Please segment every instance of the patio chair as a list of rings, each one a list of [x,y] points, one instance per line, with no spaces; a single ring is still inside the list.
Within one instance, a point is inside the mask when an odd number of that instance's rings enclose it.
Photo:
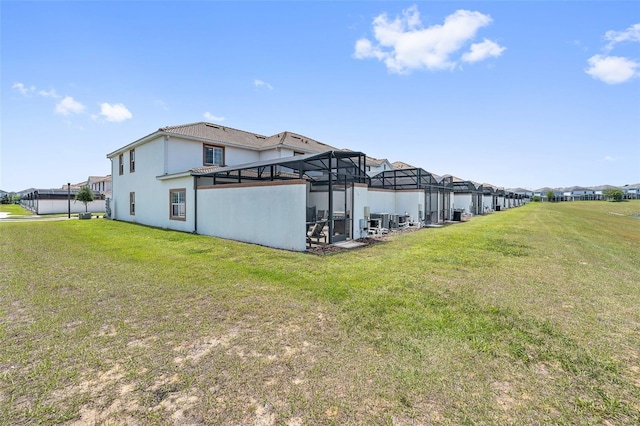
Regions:
[[[317,244],[319,245],[321,237],[326,245],[327,241],[327,235],[323,231],[324,223],[315,223],[311,228],[310,232],[307,235],[307,241],[310,247],[314,238]]]

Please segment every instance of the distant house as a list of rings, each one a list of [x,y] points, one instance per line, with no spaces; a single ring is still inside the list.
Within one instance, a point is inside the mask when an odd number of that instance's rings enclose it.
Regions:
[[[523,205],[531,201],[534,195],[534,191],[522,188],[514,188],[508,190],[512,192],[515,194],[516,198],[516,205],[519,206]]]
[[[640,199],[640,184],[635,184],[633,185],[627,185],[623,187],[619,188],[623,191],[624,197],[624,199]]]
[[[378,159],[371,157],[367,156],[366,161],[366,171],[367,175],[372,176],[384,171],[393,170],[394,168],[390,162],[386,159]]]
[[[305,136],[287,131],[267,136],[205,122],[163,127],[106,155],[111,162],[111,218],[168,229],[214,236],[290,250],[301,251],[322,241],[330,244],[367,237],[372,222],[377,219],[385,227],[421,225],[451,220],[454,207],[454,182],[451,176],[440,177],[408,164],[370,157],[363,153],[333,147]],[[473,210],[478,211],[482,199],[478,184],[474,184]]]
[[[563,199],[566,201],[573,201],[596,200],[596,192],[594,189],[582,187],[575,186],[565,189],[563,192]]]
[[[111,175],[106,176],[89,176],[86,184],[89,188],[95,192],[102,194],[109,199],[111,197],[112,183]]]
[[[69,189],[38,189],[32,188],[19,192],[20,204],[27,209],[38,215],[50,214],[73,213],[85,212],[85,206],[83,202],[75,201],[75,194],[81,189],[73,186]],[[105,196],[94,191],[94,201],[87,203],[86,210],[90,212],[105,212]]]
[[[411,169],[416,169],[416,167],[404,162],[400,161],[396,161],[392,163],[391,164],[391,165],[394,170]]]

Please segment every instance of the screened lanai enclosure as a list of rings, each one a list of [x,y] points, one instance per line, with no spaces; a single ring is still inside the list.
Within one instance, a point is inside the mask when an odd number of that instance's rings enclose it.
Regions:
[[[364,153],[347,151],[329,151],[320,153],[281,158],[230,167],[225,167],[194,173],[196,193],[196,232],[203,230],[208,234],[289,249],[302,250],[312,244],[325,243],[332,244],[343,240],[360,238],[367,234],[362,223],[367,188],[366,159]],[[220,220],[226,220],[226,225],[216,224]]]
[[[396,201],[399,197],[398,194],[414,192],[421,193],[418,197],[416,219],[426,224],[436,223],[450,219],[450,200],[452,189],[452,181],[449,177],[438,178],[431,173],[419,168],[410,168],[385,171],[370,177],[369,186],[372,189],[392,191],[396,194]],[[397,201],[395,210],[400,212],[407,201]],[[375,213],[372,206],[372,214]]]
[[[468,214],[477,215],[484,213],[483,204],[483,185],[471,181],[453,181],[454,203],[454,208],[457,212],[461,211]]]
[[[105,212],[105,196],[93,190],[93,201],[89,202],[86,206],[81,202],[75,201],[75,196],[79,189],[33,189],[22,193],[20,203],[25,208],[36,214],[78,213],[87,211],[92,212]]]

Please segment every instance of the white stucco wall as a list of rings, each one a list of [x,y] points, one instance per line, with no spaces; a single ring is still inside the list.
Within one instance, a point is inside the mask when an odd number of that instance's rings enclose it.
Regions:
[[[454,200],[453,209],[462,209],[465,213],[469,214],[470,213],[474,213],[472,206],[473,202],[473,197],[471,193],[454,193],[453,200]]]
[[[189,232],[194,230],[194,202],[193,177],[189,176],[175,177],[166,179],[158,178],[164,176],[165,170],[184,171],[185,165],[181,163],[190,155],[193,159],[197,151],[199,163],[189,167],[193,167],[202,163],[202,144],[180,141],[169,138],[168,144],[163,136],[135,148],[136,165],[133,174],[129,170],[129,152],[124,152],[124,175],[118,175],[118,156],[114,157],[112,161],[112,175],[113,187],[111,207],[113,219],[143,224],[163,228]],[[186,201],[186,220],[170,220],[170,189],[185,189]],[[187,153],[183,156],[177,155],[167,168],[165,161],[165,149],[171,150],[173,146],[183,145]],[[135,192],[135,215],[130,215],[130,209],[129,196],[130,192]]]
[[[203,167],[203,148],[205,143],[182,138],[174,136],[170,136],[164,143],[162,150],[167,152],[167,159],[165,167],[167,174],[179,173],[194,167]],[[238,147],[226,146],[222,143],[211,142],[206,144],[215,145],[219,145],[224,147],[224,163],[228,166],[255,162],[261,159],[259,152],[255,150],[243,149]],[[165,173],[164,171],[158,175]]]
[[[371,213],[395,213],[396,209],[395,200],[396,202],[395,191],[389,190],[369,189],[368,193],[369,205]]]
[[[34,212],[39,215],[48,214],[59,214],[68,213],[69,209],[69,204],[67,200],[46,200],[39,199],[33,203],[35,209],[36,205],[38,210]],[[96,213],[103,213],[105,210],[105,200],[95,200],[88,203],[86,211]],[[85,212],[85,205],[81,202],[71,199],[70,208],[71,213],[76,213]]]
[[[209,188],[198,189],[198,220],[197,233],[289,250],[302,251],[306,250],[306,182],[295,181],[299,183],[277,184],[254,186],[221,185]]]
[[[417,221],[419,216],[419,209],[421,205],[424,213],[425,198],[424,191],[420,190],[415,191],[396,191],[396,197],[395,214],[402,214],[407,213],[410,217],[412,221]]]
[[[493,201],[493,196],[491,195],[483,195],[482,200],[483,211],[485,212],[489,212],[493,211],[493,207],[492,203]]]
[[[503,196],[498,196],[497,199],[497,203],[501,208],[501,210],[503,210],[507,208],[507,203],[506,205],[505,197]]]

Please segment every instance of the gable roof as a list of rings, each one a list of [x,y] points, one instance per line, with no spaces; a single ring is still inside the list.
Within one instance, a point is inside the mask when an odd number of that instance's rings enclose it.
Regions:
[[[391,165],[387,159],[379,159],[372,157],[366,156],[366,159],[367,165],[377,166],[381,166],[382,164],[386,162],[390,164]]]
[[[206,122],[198,122],[189,124],[174,126],[166,126],[158,130],[169,134],[174,134],[216,142],[243,146],[260,150],[272,148],[280,146],[293,149],[297,149],[306,153],[319,152],[324,152],[330,150],[337,150],[336,148],[308,137],[292,132],[286,131],[270,136],[266,136]]]
[[[280,147],[284,147],[304,153],[316,153],[330,151],[338,151],[338,149],[332,146],[293,132],[285,131],[271,136],[267,136],[206,122],[196,122],[187,124],[163,127],[108,154],[107,159],[163,135],[168,136],[174,135],[216,144],[222,144],[226,146],[236,146],[260,151]]]
[[[111,179],[111,174],[104,176],[89,176],[87,183],[91,182],[92,183],[96,183],[106,181],[110,181]]]
[[[406,169],[413,169],[417,168],[413,166],[401,161],[396,161],[392,163],[391,162],[392,167],[397,170]]]

